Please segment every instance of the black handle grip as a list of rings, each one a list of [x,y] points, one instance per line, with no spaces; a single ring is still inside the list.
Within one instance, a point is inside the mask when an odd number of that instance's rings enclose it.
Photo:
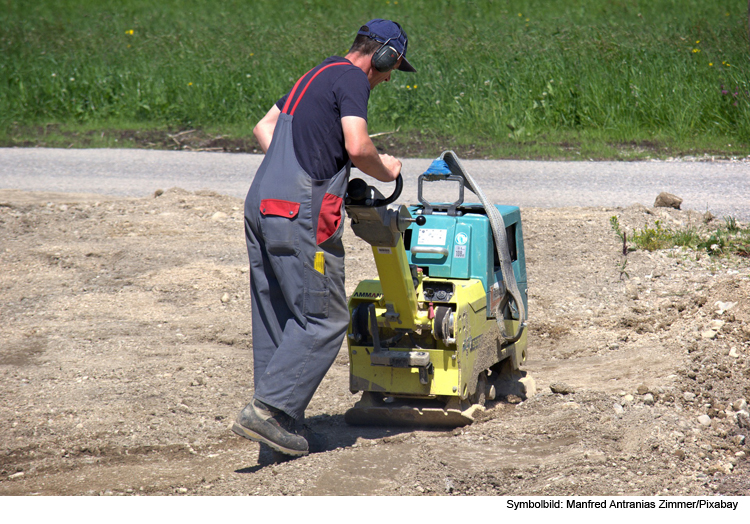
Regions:
[[[396,182],[396,186],[392,194],[388,197],[384,199],[375,199],[373,203],[373,207],[380,207],[388,205],[394,202],[400,195],[402,191],[403,187],[403,179],[401,174],[399,174],[395,181]]]

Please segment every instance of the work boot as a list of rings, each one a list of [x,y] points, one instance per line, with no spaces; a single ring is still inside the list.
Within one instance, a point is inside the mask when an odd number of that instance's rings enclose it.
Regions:
[[[263,403],[258,400],[254,400],[241,411],[232,427],[232,431],[241,436],[257,442],[261,442],[282,453],[293,456],[303,456],[309,453],[308,444],[304,437],[295,434],[292,428],[295,423],[294,419],[285,413]]]

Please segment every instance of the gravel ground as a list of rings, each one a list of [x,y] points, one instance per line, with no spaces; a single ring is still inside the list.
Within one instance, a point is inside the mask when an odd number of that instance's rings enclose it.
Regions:
[[[536,380],[539,393],[526,401],[508,397],[491,403],[474,425],[450,431],[347,427],[342,415],[358,398],[348,392],[348,358],[344,348],[308,408],[308,420],[329,439],[329,451],[286,462],[227,430],[230,422],[252,394],[252,338],[241,198],[174,188],[157,197],[122,198],[93,195],[0,191],[0,319],[0,495],[89,495],[627,495],[750,495],[748,400],[750,396],[750,262],[739,257],[713,258],[691,251],[630,252],[624,275],[621,245],[609,226],[612,215],[628,230],[654,221],[711,230],[719,221],[704,223],[702,212],[643,207],[522,207],[530,291],[529,358],[524,367]],[[359,280],[376,275],[370,250],[347,229],[347,286],[350,293]]]

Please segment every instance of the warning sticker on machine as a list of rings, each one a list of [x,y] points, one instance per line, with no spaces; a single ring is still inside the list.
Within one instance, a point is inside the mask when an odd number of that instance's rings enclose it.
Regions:
[[[454,258],[457,259],[461,259],[466,258],[467,246],[469,240],[468,235],[464,232],[460,232],[455,235]]]
[[[443,229],[420,229],[419,231],[417,244],[422,245],[445,245],[447,236],[447,230]]]

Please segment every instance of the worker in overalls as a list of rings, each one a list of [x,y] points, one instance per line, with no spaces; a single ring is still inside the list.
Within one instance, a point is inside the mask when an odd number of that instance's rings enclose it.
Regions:
[[[255,394],[252,401],[240,412],[232,428],[235,433],[292,456],[307,455],[312,448],[297,424],[316,390],[339,352],[349,320],[344,283],[344,247],[341,239],[344,227],[344,201],[351,165],[382,182],[394,181],[400,173],[402,163],[391,155],[379,155],[367,132],[367,106],[371,88],[390,79],[393,70],[416,71],[406,60],[407,35],[394,21],[375,19],[362,26],[346,57],[330,57],[301,77],[288,94],[279,100],[253,130],[266,155],[254,178],[245,202],[245,228],[250,267]]]

